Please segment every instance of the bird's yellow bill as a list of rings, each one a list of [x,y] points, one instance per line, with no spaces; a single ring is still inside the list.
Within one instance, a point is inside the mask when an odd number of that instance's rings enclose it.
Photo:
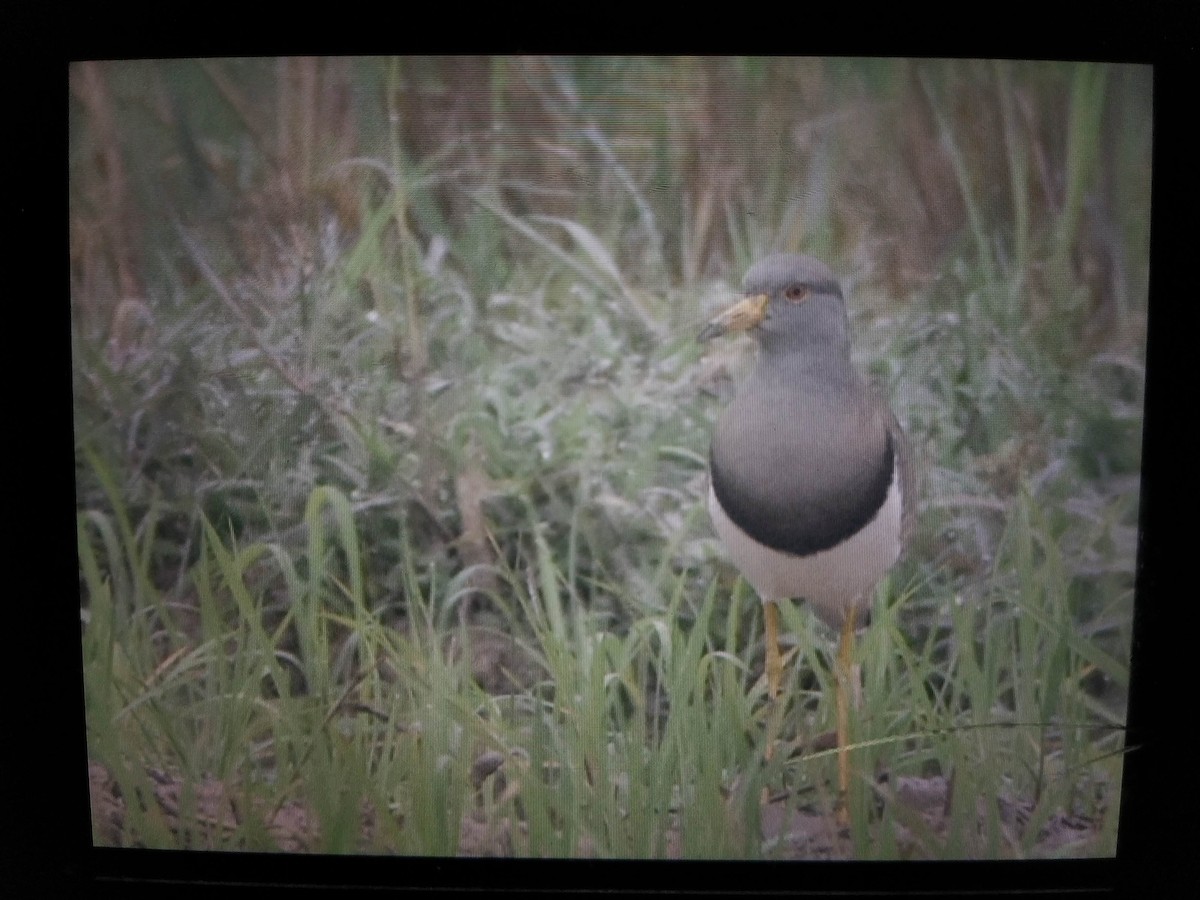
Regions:
[[[768,294],[760,294],[746,297],[710,320],[696,340],[703,342],[730,332],[744,331],[756,326],[765,318],[769,299]]]

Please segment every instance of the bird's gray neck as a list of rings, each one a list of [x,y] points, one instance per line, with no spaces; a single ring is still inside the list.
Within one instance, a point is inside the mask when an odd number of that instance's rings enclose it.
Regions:
[[[842,341],[806,341],[797,346],[794,341],[785,349],[766,339],[761,342],[759,362],[753,377],[765,386],[792,386],[817,382],[833,386],[844,385],[848,387],[858,382],[858,376],[851,362],[849,337]]]

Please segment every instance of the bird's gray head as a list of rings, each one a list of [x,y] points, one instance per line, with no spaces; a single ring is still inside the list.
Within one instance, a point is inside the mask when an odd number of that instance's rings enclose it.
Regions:
[[[841,289],[832,271],[823,262],[811,257],[793,254],[775,254],[758,261],[747,271],[743,285],[744,299],[709,322],[698,338],[703,341],[731,331],[750,330],[767,354],[829,352],[848,355],[850,339],[849,325]]]

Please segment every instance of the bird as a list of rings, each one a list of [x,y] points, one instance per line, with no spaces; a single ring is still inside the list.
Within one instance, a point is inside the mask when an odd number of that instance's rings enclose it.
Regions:
[[[803,599],[819,619],[840,632],[835,676],[840,821],[848,824],[847,800],[851,776],[849,757],[849,699],[857,624],[866,624],[873,588],[899,558],[912,524],[914,483],[912,457],[903,431],[887,402],[864,380],[851,361],[851,328],[840,284],[828,265],[808,255],[773,253],[752,265],[745,275],[740,300],[707,322],[697,339],[702,343],[732,332],[748,332],[759,346],[756,366],[716,422],[710,446],[708,507],[715,530],[735,565],[757,593],[764,607],[767,695],[773,702],[779,696],[782,668],[779,646],[779,602]]]

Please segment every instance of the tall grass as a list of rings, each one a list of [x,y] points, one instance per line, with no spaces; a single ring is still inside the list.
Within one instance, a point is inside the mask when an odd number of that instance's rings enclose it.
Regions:
[[[120,821],[96,824],[97,841],[129,845],[394,853],[631,857],[1007,857],[1110,854],[1115,849],[1137,514],[1147,250],[1149,76],[1135,67],[922,61],[551,59],[293,60],[79,64],[72,76],[72,266],[80,565],[89,752],[119,787]],[[890,391],[923,466],[922,518],[907,557],[882,586],[857,652],[864,685],[854,720],[853,832],[832,828],[835,759],[821,737],[833,728],[831,638],[797,605],[783,609],[790,654],[783,700],[765,699],[758,601],[729,567],[704,518],[705,460],[711,422],[748,357],[737,343],[703,354],[692,338],[755,257],[774,248],[822,253],[846,277],[860,360]]]

